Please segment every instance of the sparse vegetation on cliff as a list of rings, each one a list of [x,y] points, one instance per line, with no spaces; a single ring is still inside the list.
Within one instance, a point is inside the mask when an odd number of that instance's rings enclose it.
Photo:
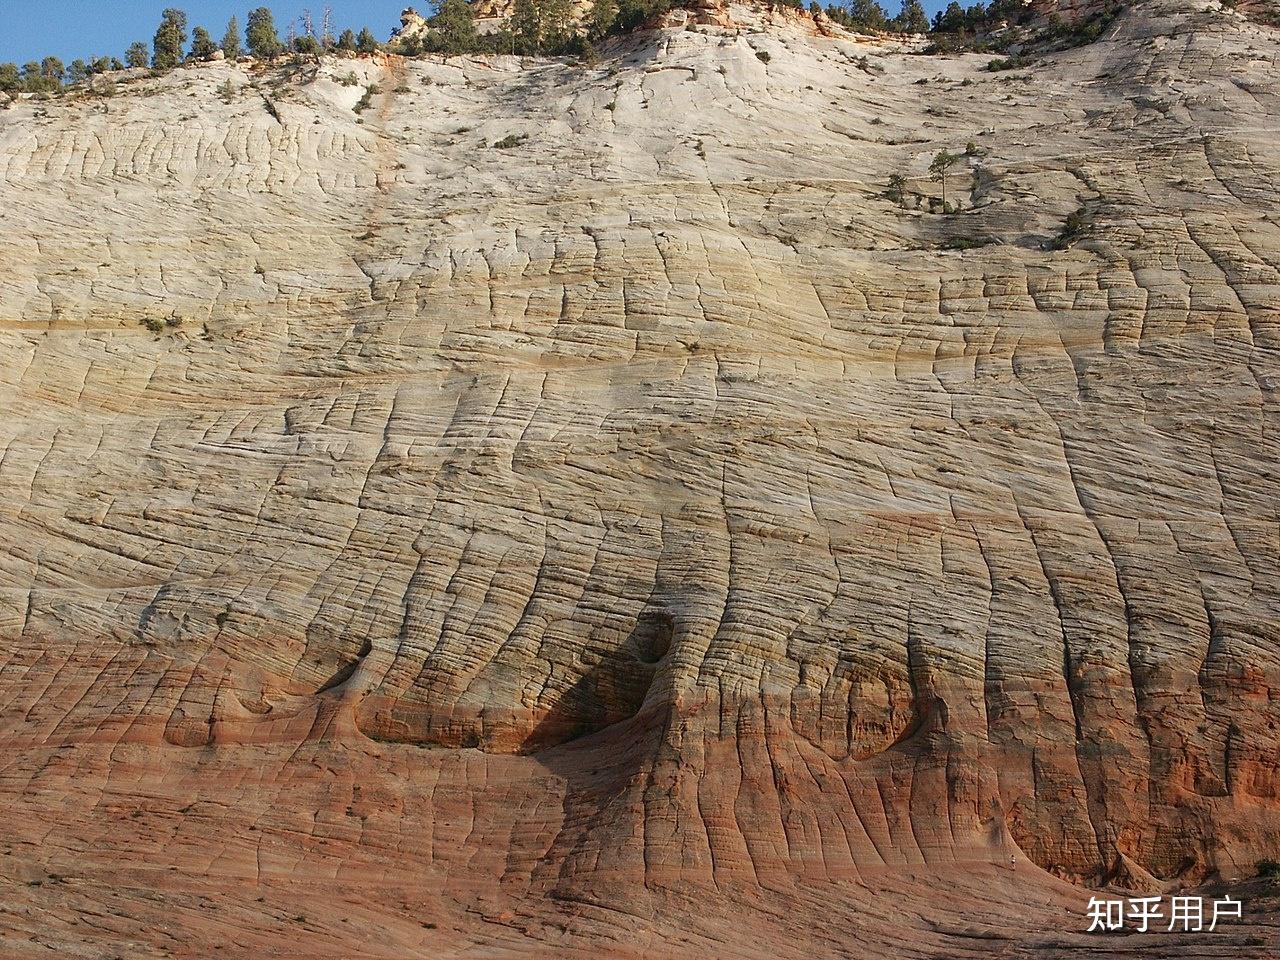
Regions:
[[[348,28],[335,40],[331,24],[331,13],[326,9],[318,28],[307,10],[289,27],[290,37],[287,44],[281,40],[271,8],[263,6],[249,11],[243,41],[237,17],[230,17],[221,42],[216,42],[206,28],[197,25],[191,32],[189,49],[187,45],[187,13],[178,7],[165,8],[151,44],[139,40],[129,44],[122,58],[112,57],[76,58],[69,66],[53,55],[24,65],[0,62],[0,93],[12,96],[19,94],[57,95],[107,72],[151,67],[155,72],[166,72],[184,64],[223,59],[233,63],[248,56],[260,61],[270,61],[289,51],[298,57],[319,55],[328,51],[367,56],[383,48],[368,26],[357,33]],[[470,18],[467,0],[444,0],[455,17],[462,7]],[[99,82],[91,92],[102,96],[111,84]]]
[[[372,97],[380,93],[380,89],[377,84],[369,84],[361,97],[353,107],[354,112],[358,114],[362,113],[372,105]]]
[[[1069,214],[1065,220],[1061,230],[1051,245],[1051,249],[1058,250],[1067,250],[1086,235],[1089,225],[1089,219],[1087,209],[1082,206]]]
[[[188,15],[180,7],[165,8],[150,46],[139,40],[129,46],[123,58],[75,59],[69,67],[53,56],[19,66],[15,63],[0,64],[0,93],[56,95],[107,71],[146,67],[165,72],[183,63],[223,59],[234,62],[247,57],[266,62],[288,53],[300,59],[334,52],[345,55],[371,55],[384,48],[367,25],[358,32],[346,27],[336,37],[327,8],[318,27],[308,11],[288,23],[287,37],[282,41],[271,7],[260,6],[248,12],[243,41],[237,17],[231,17],[221,42],[215,42],[205,27],[194,27],[187,50]],[[570,0],[516,0],[508,22],[497,29],[478,31],[471,0],[440,0],[433,16],[415,21],[425,29],[392,38],[390,49],[403,55],[515,54],[537,56],[575,55],[594,63],[597,44],[611,37],[630,33],[690,0],[599,0],[580,21]],[[920,0],[903,0],[899,12],[892,18],[878,0],[850,0],[822,8],[815,0],[808,6],[809,14],[860,32],[930,33],[932,53],[974,50],[1002,53],[1011,48],[1019,52],[991,59],[988,69],[996,71],[1028,66],[1036,53],[1096,41],[1124,8],[1111,2],[1100,13],[1069,22],[1055,16],[1037,21],[1033,9],[1016,0],[996,0],[988,6],[978,2],[966,8],[953,1],[929,23]],[[802,0],[776,0],[778,4],[804,10]],[[863,58],[862,68],[870,73],[877,69]],[[762,50],[757,56],[766,63],[770,54]]]
[[[1069,21],[1057,14],[1045,17],[1033,7],[1014,0],[995,0],[989,5],[978,2],[966,8],[953,1],[935,16],[931,28],[930,53],[948,53],[970,51],[1010,54],[991,61],[987,69],[994,71],[1019,68],[1030,63],[1034,55],[1095,42],[1125,9],[1120,3],[1109,2],[1098,12]]]

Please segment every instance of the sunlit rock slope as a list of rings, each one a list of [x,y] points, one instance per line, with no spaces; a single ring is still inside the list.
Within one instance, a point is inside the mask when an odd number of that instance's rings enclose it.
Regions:
[[[1280,848],[1280,411],[1280,34],[1202,1],[1138,4],[1097,42],[1010,72],[986,71],[988,56],[927,57],[896,43],[817,35],[806,18],[731,8],[738,24],[644,33],[585,65],[508,58],[338,61],[259,73],[220,63],[121,86],[115,96],[15,103],[0,114],[0,871],[4,956],[431,956],[860,957],[1078,956],[1085,925],[1075,881],[1149,890],[1245,876]],[[1159,945],[1195,957],[1274,949],[1273,927],[1195,937],[1165,934]],[[941,149],[959,153],[944,186],[927,175]]]

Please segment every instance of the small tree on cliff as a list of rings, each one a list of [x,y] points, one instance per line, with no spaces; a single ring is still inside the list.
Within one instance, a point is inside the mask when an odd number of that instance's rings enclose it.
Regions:
[[[187,39],[187,16],[182,10],[175,8],[168,8],[163,11],[161,23],[156,32],[153,42],[153,57],[152,64],[155,69],[164,70],[173,68],[181,61],[183,53],[182,49]]]
[[[237,18],[233,16],[228,21],[226,32],[222,41],[221,47],[227,61],[234,62],[242,58],[243,50]]]
[[[868,32],[886,30],[888,23],[888,16],[878,0],[852,0],[846,8],[850,19],[854,26]]]
[[[926,33],[929,29],[929,21],[924,9],[920,0],[903,0],[902,9],[896,21],[899,31],[906,33]]]
[[[147,66],[149,59],[148,50],[146,44],[142,41],[136,41],[127,48],[126,55],[126,62],[129,68],[141,68]]]
[[[547,47],[552,51],[564,44],[569,34],[572,10],[569,0],[516,0],[511,20],[511,28],[522,51],[527,54],[541,55]]]
[[[965,9],[955,0],[951,0],[946,9],[937,13],[934,19],[932,28],[934,32],[959,33],[967,28],[967,17]]]
[[[607,36],[618,14],[618,5],[616,0],[594,0],[590,13],[589,28],[589,34],[593,40],[601,39]]]
[[[45,80],[48,89],[57,90],[61,88],[65,72],[64,62],[56,56],[50,56],[43,59],[40,66],[40,76]]]
[[[447,54],[460,54],[476,51],[478,44],[478,35],[475,27],[473,11],[467,0],[442,0],[437,13],[431,20],[430,24],[435,34],[434,41],[440,52]]]
[[[282,50],[282,45],[278,35],[271,10],[266,7],[258,7],[247,15],[246,40],[249,51],[255,57],[261,59],[271,59],[279,55]]]
[[[950,152],[944,149],[935,156],[930,164],[929,171],[934,180],[940,180],[941,184],[943,209],[948,210],[946,195],[946,178],[950,167],[960,160],[961,156]]]
[[[203,26],[196,26],[192,34],[192,45],[187,59],[195,61],[206,61],[212,59],[218,48],[208,31]]]
[[[885,197],[900,207],[905,205],[906,195],[906,180],[904,176],[895,173],[889,176]]]
[[[539,13],[535,0],[515,0],[510,20],[510,28],[523,53],[536,52],[540,45],[541,34]]]
[[[364,54],[372,54],[377,52],[382,47],[370,29],[366,26],[360,32],[356,40],[356,48],[359,53]]]

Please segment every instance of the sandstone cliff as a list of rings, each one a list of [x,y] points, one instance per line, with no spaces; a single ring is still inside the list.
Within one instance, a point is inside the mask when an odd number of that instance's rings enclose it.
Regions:
[[[313,78],[214,63],[62,104],[22,101],[0,113],[0,689],[5,957],[127,948],[127,956],[565,956],[1079,956],[1082,894],[1064,880],[1155,889],[1245,875],[1280,848],[1280,500],[1280,194],[1278,33],[1231,13],[1173,0],[1135,7],[1101,41],[1014,72],[988,73],[985,56],[925,57],[734,9],[745,29],[673,29],[632,39],[592,66],[496,58],[357,61],[323,64]],[[1230,933],[1159,940],[1185,957],[1250,947]],[[947,178],[947,216],[929,160],[972,145]],[[902,202],[884,193],[892,174],[906,177]]]

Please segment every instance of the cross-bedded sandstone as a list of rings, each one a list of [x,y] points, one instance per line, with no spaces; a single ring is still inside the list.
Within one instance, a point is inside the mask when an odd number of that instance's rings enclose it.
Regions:
[[[110,100],[15,104],[0,116],[0,688],[6,876],[26,889],[2,924],[7,951],[132,938],[141,957],[217,942],[207,910],[231,928],[235,956],[305,939],[309,956],[408,956],[446,942],[482,955],[905,956],[1072,954],[1079,925],[1078,894],[1044,874],[1149,887],[1244,875],[1279,845],[1277,441],[1280,209],[1276,32],[1192,3],[1136,9],[1097,43],[1012,74],[985,72],[986,56],[922,57],[895,45],[813,35],[785,14],[759,32],[708,27],[646,35],[594,66],[487,59],[359,61],[359,86],[338,83],[350,61],[292,80],[220,63],[145,81]],[[956,214],[929,213],[931,157],[974,143],[947,186]],[[1190,938],[1190,956],[1241,943]],[[908,177],[902,204],[884,194],[892,173]]]

